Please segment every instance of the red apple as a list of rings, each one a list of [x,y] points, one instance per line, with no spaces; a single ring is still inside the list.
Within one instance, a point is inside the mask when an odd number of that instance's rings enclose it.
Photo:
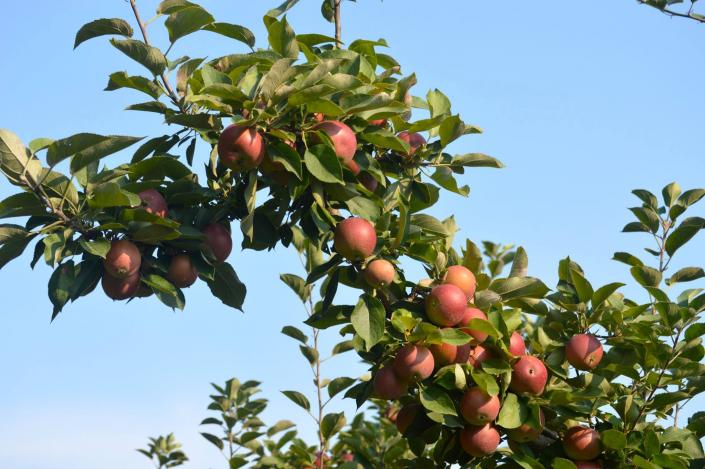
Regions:
[[[387,124],[387,119],[374,119],[369,121],[369,124],[373,126],[381,127],[385,127]]]
[[[433,373],[434,367],[434,359],[429,349],[421,345],[407,344],[398,350],[394,360],[394,371],[401,380],[406,382],[412,380],[416,381],[426,379]]]
[[[376,396],[382,399],[391,400],[396,400],[406,394],[408,386],[407,383],[399,378],[391,365],[386,365],[375,374],[373,382],[373,388]]]
[[[193,264],[190,257],[185,254],[178,254],[172,258],[168,269],[167,278],[176,286],[180,288],[188,288],[198,279],[198,272],[196,268]]]
[[[526,443],[537,440],[543,430],[545,423],[545,416],[542,409],[539,409],[540,428],[536,429],[525,423],[520,426],[519,427],[507,430],[507,437],[511,440],[522,443]]]
[[[396,417],[395,424],[398,430],[401,434],[405,434],[411,426],[416,418],[418,414],[421,409],[420,405],[416,403],[412,403],[404,406],[398,412]]]
[[[104,261],[104,267],[106,272],[111,276],[120,279],[124,279],[132,276],[137,273],[141,265],[141,255],[139,250],[135,244],[127,240],[113,241]]]
[[[464,292],[459,288],[453,285],[447,284],[443,284],[433,288],[425,300],[425,308],[426,314],[430,321],[439,326],[447,327],[456,325],[464,316],[467,305],[467,298]]]
[[[138,194],[142,202],[142,206],[148,213],[153,214],[164,219],[167,215],[168,209],[166,201],[162,195],[156,189],[147,189]]]
[[[397,135],[399,139],[404,140],[410,147],[410,151],[405,155],[410,156],[414,155],[419,148],[426,144],[424,137],[417,133],[410,133],[406,131],[402,131]]]
[[[467,307],[461,320],[458,324],[458,326],[467,326],[472,319],[481,319],[487,321],[488,319],[484,312],[477,308],[471,307]],[[474,338],[476,343],[480,343],[484,342],[488,338],[488,334],[479,330],[475,330],[468,327],[462,327],[459,329],[470,335]]]
[[[577,334],[570,339],[566,346],[566,357],[571,365],[580,370],[593,370],[600,362],[603,355],[603,348],[600,342],[594,335],[588,334]]]
[[[460,405],[461,414],[466,421],[473,425],[483,425],[494,421],[498,416],[500,409],[500,401],[498,396],[491,396],[487,394],[479,387],[472,387],[465,392],[461,400]]]
[[[357,261],[362,260],[373,254],[377,241],[377,236],[374,226],[368,221],[364,219],[355,217],[351,217],[340,222],[336,227],[334,237],[334,246],[336,251],[349,261]]]
[[[464,451],[474,457],[484,457],[494,453],[499,445],[500,441],[500,436],[499,432],[493,424],[489,423],[483,426],[469,426],[460,431],[460,444]]]
[[[473,297],[476,289],[476,279],[472,271],[461,265],[449,266],[443,278],[443,283],[450,284],[457,286],[466,294],[469,299]]]
[[[361,169],[358,163],[353,159],[349,160],[343,162],[344,165],[352,174],[356,176],[360,174]]]
[[[518,332],[514,331],[510,337],[510,341],[508,349],[509,353],[515,357],[522,356],[526,354],[526,348],[525,343],[522,336]]]
[[[205,237],[204,243],[216,261],[220,263],[224,262],[229,256],[232,250],[232,239],[229,230],[219,223],[212,223],[203,230]]]
[[[589,461],[594,459],[601,453],[601,440],[600,433],[593,429],[582,426],[576,426],[568,429],[563,439],[562,443],[565,453],[572,459],[579,461]]]
[[[576,466],[576,469],[602,469],[602,464],[598,461],[573,461]]]
[[[371,287],[376,288],[386,287],[391,284],[394,280],[396,273],[394,265],[389,261],[385,259],[375,259],[366,266],[362,274],[364,279]]]
[[[253,127],[249,127],[236,124],[231,124],[223,130],[218,141],[218,153],[220,161],[226,166],[232,170],[237,172],[248,171],[259,166],[264,157],[265,151],[265,143],[260,133]]]
[[[375,192],[377,189],[379,184],[377,180],[369,173],[363,170],[358,176],[359,181],[365,188],[371,192]]]
[[[313,129],[324,132],[331,139],[337,156],[344,162],[352,160],[355,154],[357,147],[357,140],[355,134],[350,127],[339,121],[329,120],[318,123]]]
[[[533,356],[526,355],[519,358],[512,368],[512,374],[511,381],[509,386],[511,390],[517,393],[527,393],[538,396],[543,393],[548,378],[547,369],[541,360]]]
[[[116,278],[106,273],[102,277],[102,288],[108,297],[114,300],[124,300],[133,297],[137,291],[140,285],[140,274],[137,272],[125,278]]]
[[[467,363],[471,364],[474,368],[480,368],[482,363],[489,359],[495,358],[493,354],[490,350],[486,348],[481,345],[476,345],[471,350],[468,358]]]

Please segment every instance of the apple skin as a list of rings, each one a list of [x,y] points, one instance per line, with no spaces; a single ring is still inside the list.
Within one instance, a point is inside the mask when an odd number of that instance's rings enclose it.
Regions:
[[[467,363],[472,348],[471,344],[467,344],[459,346],[445,343],[439,344],[430,344],[429,349],[433,356],[436,367],[438,368],[455,363]]]
[[[576,426],[569,429],[563,438],[562,443],[564,451],[571,459],[578,461],[589,461],[594,459],[600,454],[602,447],[600,433],[593,429],[582,426]]]
[[[345,463],[346,462],[353,462],[354,460],[354,456],[352,453],[348,452],[347,452],[340,456],[341,461]]]
[[[472,319],[478,319],[489,320],[484,312],[477,308],[471,307],[467,307],[461,320],[458,324],[458,326],[467,326]],[[474,338],[474,343],[480,343],[484,342],[488,338],[488,334],[478,330],[474,330],[468,327],[460,327],[460,330],[470,335]]]
[[[511,355],[515,357],[526,355],[526,348],[524,340],[520,333],[514,331],[510,337],[509,345],[508,350]]]
[[[362,218],[352,217],[339,222],[336,227],[334,235],[334,246],[336,251],[349,261],[357,261],[362,260],[368,257],[373,253],[377,243],[377,236],[374,226],[368,221]]]
[[[102,277],[101,285],[106,295],[113,300],[123,300],[128,299],[134,296],[140,286],[140,276],[139,272],[137,272],[125,278],[116,278],[106,273]]]
[[[385,287],[393,283],[396,273],[394,265],[389,261],[385,259],[375,259],[366,266],[362,274],[364,279],[371,287],[376,288]]]
[[[373,380],[373,386],[375,395],[381,399],[392,400],[398,399],[407,393],[408,384],[399,378],[391,365],[386,365],[376,373]]]
[[[357,162],[353,159],[347,161],[344,161],[343,165],[354,175],[357,176],[361,173],[361,168]]]
[[[538,396],[543,393],[548,377],[547,369],[541,360],[534,356],[526,355],[519,358],[512,368],[512,376],[509,388],[516,393],[527,393]]]
[[[198,272],[188,255],[184,254],[178,254],[172,258],[169,267],[167,274],[167,278],[176,286],[180,288],[187,288],[194,284],[198,277]]]
[[[466,421],[473,425],[484,425],[494,421],[498,416],[500,409],[500,401],[498,396],[491,396],[487,394],[479,387],[472,387],[465,392],[460,402],[460,408],[461,414]]]
[[[404,382],[424,380],[432,375],[435,365],[433,355],[427,347],[421,345],[407,344],[398,350],[393,363],[394,370],[398,378]]]
[[[484,457],[494,453],[499,445],[500,441],[500,434],[496,427],[489,423],[483,426],[469,426],[460,431],[460,444],[464,451],[474,457]]]
[[[603,468],[602,464],[598,461],[573,461],[576,466],[576,469],[601,469]]]
[[[467,363],[471,364],[474,368],[480,368],[482,363],[487,360],[494,358],[494,354],[488,349],[481,345],[476,345],[471,350],[468,358]]]
[[[135,244],[127,240],[113,241],[104,261],[104,267],[106,272],[111,276],[120,279],[124,279],[133,276],[139,269],[141,265],[141,255],[139,250]]]
[[[420,405],[416,403],[414,403],[403,406],[396,415],[395,424],[398,430],[402,435],[406,433],[413,423],[421,409]]]
[[[453,285],[447,284],[443,284],[433,288],[425,300],[425,308],[426,314],[430,321],[435,324],[442,327],[456,326],[464,316],[467,306],[467,298],[461,289]]]
[[[260,133],[253,127],[249,127],[236,124],[231,124],[223,130],[219,138],[217,148],[220,161],[227,167],[234,171],[239,172],[248,171],[259,166],[264,158],[265,150],[265,142]]]
[[[510,440],[522,443],[526,443],[534,441],[539,437],[542,432],[545,425],[545,416],[543,410],[539,408],[539,413],[540,429],[535,429],[527,424],[523,424],[516,428],[507,430],[507,436]]]
[[[396,136],[401,140],[406,142],[410,147],[410,149],[406,156],[413,156],[417,151],[421,147],[426,144],[425,138],[418,133],[414,132],[410,133],[406,131],[402,131]]]
[[[203,233],[205,235],[205,239],[204,243],[210,251],[217,262],[220,263],[224,262],[229,256],[232,250],[233,245],[231,235],[228,229],[221,224],[217,223],[212,223],[204,228]]]
[[[381,127],[385,127],[387,124],[387,119],[374,119],[369,121],[369,124],[373,126]]]
[[[379,185],[378,181],[369,173],[363,170],[358,176],[358,180],[365,188],[371,192],[376,192]]]
[[[330,120],[321,122],[312,129],[321,131],[328,135],[332,142],[337,156],[341,160],[345,163],[353,159],[357,148],[357,139],[355,134],[350,127],[340,121]]]
[[[588,334],[577,334],[570,339],[566,346],[566,358],[572,366],[579,370],[592,370],[599,364],[603,356],[603,348],[600,342],[594,335]]]
[[[168,213],[168,208],[167,203],[163,196],[155,189],[148,189],[139,193],[138,195],[141,199],[143,208],[149,213],[165,219]]]
[[[469,299],[473,297],[476,289],[476,279],[472,271],[461,265],[449,266],[441,282],[454,285],[460,288],[466,295]]]

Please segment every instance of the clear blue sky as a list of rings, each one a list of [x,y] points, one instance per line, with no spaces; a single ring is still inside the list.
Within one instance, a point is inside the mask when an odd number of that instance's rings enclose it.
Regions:
[[[522,244],[530,255],[530,273],[555,286],[557,261],[568,254],[583,265],[594,285],[629,278],[626,268],[609,259],[615,250],[639,251],[649,239],[619,233],[635,200],[628,192],[640,186],[655,191],[675,179],[685,188],[704,186],[703,126],[705,115],[703,43],[705,26],[666,17],[631,0],[554,1],[540,2],[362,0],[344,5],[344,39],[385,37],[406,72],[415,71],[419,78],[418,95],[435,86],[446,93],[465,120],[486,129],[486,134],[462,140],[455,151],[484,151],[505,161],[506,170],[473,170],[463,180],[473,188],[469,200],[444,192],[437,215],[454,214],[462,231],[458,236]],[[271,399],[268,419],[288,418],[300,423],[306,437],[313,433],[307,417],[277,392],[284,389],[312,390],[309,370],[291,341],[278,333],[283,325],[299,323],[304,311],[278,278],[278,272],[300,272],[294,253],[279,248],[275,253],[234,252],[231,261],[249,287],[245,316],[222,306],[202,284],[189,289],[187,310],[175,314],[152,299],[129,304],[111,303],[98,293],[71,306],[50,326],[50,304],[45,292],[50,269],[43,265],[29,271],[29,253],[0,271],[0,382],[0,467],[10,469],[114,469],[150,467],[134,450],[150,435],[172,431],[184,442],[195,468],[222,467],[224,461],[198,434],[198,424],[205,414],[210,381],[221,382],[232,376],[264,381],[265,396]],[[131,91],[103,92],[109,73],[122,70],[140,71],[104,40],[91,41],[72,51],[74,33],[84,23],[99,17],[130,17],[127,1],[10,2],[3,7],[0,127],[12,129],[26,141],[41,136],[58,138],[79,132],[156,136],[165,131],[157,116],[120,110],[142,98]],[[260,16],[277,1],[211,1],[202,2],[219,19],[251,26],[261,47],[267,43]],[[210,57],[243,49],[237,44],[204,32],[178,43],[172,57],[206,50]],[[318,14],[319,1],[304,0],[288,17],[297,32],[332,32]],[[691,248],[684,249],[677,264],[705,265],[705,239],[696,239]],[[332,366],[341,374],[357,376],[365,370],[352,355]],[[157,1],[141,0],[143,16],[150,18]],[[154,24],[153,40],[166,43]],[[329,332],[324,343],[333,345],[337,334]],[[1,184],[0,197],[11,194],[7,184]],[[347,291],[340,300],[354,297]]]

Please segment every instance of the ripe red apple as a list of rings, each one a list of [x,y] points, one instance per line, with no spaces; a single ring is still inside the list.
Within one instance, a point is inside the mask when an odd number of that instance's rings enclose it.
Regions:
[[[373,287],[376,288],[384,287],[390,285],[394,280],[396,272],[394,265],[389,261],[385,259],[375,259],[367,265],[363,272],[363,277],[368,284]]]
[[[414,403],[403,406],[399,411],[396,416],[395,424],[398,430],[402,435],[406,433],[413,423],[421,409],[421,405]]]
[[[113,241],[104,261],[104,267],[106,272],[111,276],[120,279],[124,279],[134,275],[139,269],[141,265],[141,255],[139,250],[135,244],[127,240]]]
[[[358,176],[359,181],[365,188],[371,192],[375,192],[377,189],[379,184],[377,180],[369,173],[363,170]]]
[[[358,163],[353,159],[349,160],[343,162],[344,165],[352,174],[356,176],[360,174],[361,169]]]
[[[357,141],[356,136],[352,129],[342,122],[333,120],[329,120],[318,123],[313,129],[321,131],[327,134],[330,138],[333,144],[337,156],[344,162],[352,160],[355,154],[357,147]]]
[[[456,325],[464,316],[467,305],[467,298],[461,289],[453,285],[447,284],[443,284],[433,288],[425,300],[425,308],[426,314],[430,321],[439,326],[447,327]]]
[[[479,387],[472,387],[466,391],[461,399],[460,406],[461,414],[466,421],[473,425],[484,425],[494,421],[498,416],[500,409],[500,401],[498,396],[491,396],[487,394]]]
[[[545,423],[545,416],[542,409],[539,409],[539,414],[540,428],[538,429],[532,427],[526,423],[516,428],[507,430],[507,435],[509,439],[520,443],[526,443],[537,440],[543,430]]]
[[[402,131],[397,135],[399,139],[404,140],[410,147],[410,151],[405,155],[410,156],[414,155],[419,148],[426,144],[426,139],[418,133],[410,133],[406,131]]]
[[[113,300],[124,300],[133,297],[140,286],[140,274],[137,272],[125,278],[116,278],[106,272],[102,277],[102,287],[106,295]]]
[[[357,261],[362,260],[373,254],[377,241],[377,236],[374,226],[368,221],[364,219],[355,217],[351,217],[340,222],[336,227],[334,237],[334,246],[336,251],[349,261]]]
[[[468,362],[472,348],[471,344],[467,344],[459,346],[445,343],[433,344],[429,345],[429,349],[434,357],[434,361],[437,368],[438,368],[455,363],[463,364]]]
[[[224,262],[230,254],[232,250],[232,240],[230,232],[221,224],[217,223],[213,223],[205,227],[203,231],[205,238],[204,244],[208,249],[218,263]]]
[[[443,278],[443,283],[450,284],[457,286],[466,294],[469,299],[473,297],[476,289],[476,279],[472,271],[461,265],[449,266]]]
[[[571,365],[580,370],[593,370],[600,362],[603,355],[603,348],[599,340],[594,336],[590,334],[577,334],[570,339],[566,346],[566,357]]]
[[[548,378],[547,369],[541,360],[533,356],[526,355],[519,358],[512,368],[512,378],[509,386],[511,390],[517,393],[529,393],[537,396],[543,393]]]
[[[486,360],[494,358],[493,354],[490,350],[486,348],[481,345],[476,345],[471,350],[468,358],[467,363],[471,364],[474,368],[480,368],[482,363]]]
[[[599,431],[583,426],[576,426],[568,429],[563,439],[562,443],[565,453],[572,459],[579,461],[589,461],[594,459],[601,453],[601,439]]]
[[[394,370],[398,377],[403,381],[408,381],[412,380],[416,381],[428,378],[433,372],[435,364],[433,356],[428,348],[424,346],[411,344],[407,344],[398,350],[394,360]]]
[[[387,119],[372,119],[374,120],[370,120],[369,123],[370,125],[379,127],[383,127],[387,125]]]
[[[142,202],[142,207],[149,213],[163,218],[167,217],[168,209],[166,201],[162,195],[155,189],[147,189],[138,194]]]
[[[483,426],[469,426],[460,431],[460,444],[464,451],[474,457],[485,457],[495,452],[500,442],[500,436],[499,432],[493,424],[489,423]]]
[[[320,123],[321,121],[322,123],[325,119],[325,115],[322,113],[314,113],[313,116],[313,120]]]
[[[508,349],[509,353],[515,357],[522,356],[526,354],[526,348],[525,343],[522,336],[518,332],[514,331],[510,337],[510,341]]]
[[[396,374],[393,367],[390,365],[386,365],[375,374],[373,382],[373,388],[376,396],[382,399],[391,400],[396,400],[406,394],[408,386],[406,382],[400,379]]]
[[[231,124],[223,130],[218,141],[218,153],[220,161],[226,166],[232,170],[237,172],[248,171],[259,166],[264,157],[265,151],[265,143],[260,133],[253,127],[249,127],[236,124]]]
[[[576,466],[576,469],[602,469],[602,464],[598,461],[573,461]]]
[[[167,278],[176,286],[180,288],[188,288],[198,279],[198,272],[196,268],[193,264],[190,257],[185,254],[178,254],[172,258],[168,269]]]
[[[458,324],[458,326],[467,326],[472,319],[479,319],[486,320],[488,319],[484,312],[477,308],[471,307],[467,307],[464,313],[462,318]],[[480,343],[484,342],[488,338],[488,334],[479,330],[475,330],[468,327],[462,327],[459,329],[470,335],[474,338],[476,343]]]
[[[340,458],[342,462],[353,462],[354,460],[354,455],[350,452],[344,452],[346,453],[342,454]]]

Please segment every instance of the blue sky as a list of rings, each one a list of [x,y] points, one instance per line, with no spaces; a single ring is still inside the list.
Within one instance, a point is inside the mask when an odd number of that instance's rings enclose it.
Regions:
[[[436,87],[446,93],[465,120],[486,129],[486,134],[460,140],[454,151],[484,151],[505,161],[505,170],[472,170],[463,180],[473,188],[469,200],[445,192],[435,214],[455,216],[462,230],[458,237],[521,244],[529,253],[530,273],[555,286],[557,261],[567,255],[581,263],[595,286],[629,278],[626,268],[610,259],[613,251],[639,252],[649,239],[619,232],[630,216],[626,208],[637,203],[629,191],[640,186],[656,192],[675,179],[685,188],[705,186],[702,139],[705,114],[702,49],[705,26],[669,18],[629,0],[522,2],[460,1],[431,2],[362,0],[344,5],[344,40],[385,37],[405,71],[418,73],[417,95]],[[189,468],[223,467],[223,460],[198,434],[211,381],[222,382],[232,376],[263,381],[264,395],[272,401],[266,415],[271,422],[284,417],[298,422],[308,438],[314,430],[307,416],[277,392],[286,389],[312,390],[309,370],[292,341],[278,333],[283,325],[300,323],[304,311],[277,276],[281,272],[300,272],[295,254],[280,248],[274,253],[234,252],[230,259],[249,288],[245,315],[222,306],[202,284],[189,289],[187,310],[174,314],[152,299],[126,304],[109,302],[98,293],[69,306],[54,324],[49,324],[50,304],[45,292],[50,269],[43,265],[30,272],[28,254],[0,271],[2,302],[0,313],[0,467],[11,469],[112,469],[151,467],[136,451],[149,435],[174,431],[194,461]],[[121,70],[139,71],[104,40],[91,41],[72,51],[73,35],[82,24],[98,17],[130,17],[128,2],[67,0],[60,2],[12,2],[3,7],[0,126],[15,131],[25,141],[42,136],[57,138],[80,132],[156,136],[164,131],[158,117],[121,110],[142,98],[129,91],[103,92],[109,73]],[[272,2],[203,1],[217,19],[251,26],[261,47],[266,44],[261,18]],[[207,52],[210,57],[242,49],[240,45],[203,32],[178,43],[171,57]],[[297,32],[332,32],[318,14],[319,1],[304,0],[288,17]],[[697,239],[680,253],[674,267],[705,264],[705,240]],[[327,376],[360,374],[365,370],[351,354],[327,366]],[[143,17],[150,18],[158,2],[141,0]],[[154,41],[164,46],[165,38],[155,22],[151,27]],[[324,332],[324,351],[337,341],[336,332]],[[0,197],[11,194],[8,184],[1,184]],[[334,404],[351,412],[351,403]],[[690,412],[705,403],[692,402]],[[345,291],[340,301],[354,298]]]

